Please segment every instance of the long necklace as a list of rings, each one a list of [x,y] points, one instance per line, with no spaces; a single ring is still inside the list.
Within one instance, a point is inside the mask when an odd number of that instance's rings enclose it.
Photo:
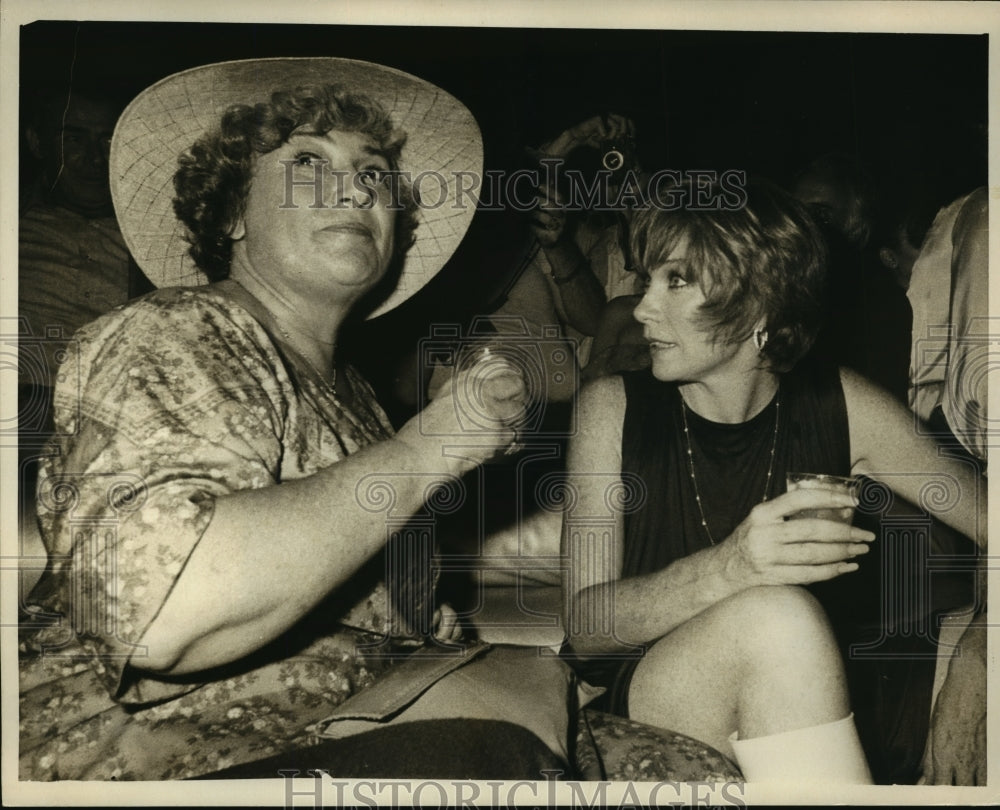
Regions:
[[[715,542],[708,525],[704,511],[696,477],[693,453],[686,414],[686,405],[681,395],[681,412],[689,466],[689,472],[694,491],[702,526],[710,542],[714,546]],[[768,500],[769,487],[773,472],[780,414],[780,387],[775,402],[775,424],[765,485],[762,499],[762,503]]]

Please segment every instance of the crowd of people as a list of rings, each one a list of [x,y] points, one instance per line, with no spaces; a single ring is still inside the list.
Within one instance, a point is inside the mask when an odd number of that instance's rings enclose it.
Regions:
[[[705,744],[749,781],[977,783],[985,778],[985,592],[963,591],[975,614],[934,706],[929,688],[907,692],[920,722],[894,761],[870,726],[865,677],[848,659],[852,640],[822,584],[848,581],[880,541],[881,524],[837,519],[860,505],[859,496],[820,488],[786,491],[786,474],[798,471],[861,479],[913,505],[959,548],[986,550],[988,196],[979,188],[954,200],[887,187],[844,154],[818,156],[788,187],[747,177],[738,206],[627,206],[576,211],[560,186],[542,183],[524,225],[533,237],[499,304],[481,314],[496,334],[454,357],[396,430],[352,359],[348,325],[389,312],[429,283],[459,245],[475,211],[423,205],[407,180],[429,170],[448,177],[482,171],[482,133],[463,103],[418,77],[373,64],[330,57],[215,63],[176,74],[144,91],[124,109],[85,94],[40,101],[24,135],[41,168],[21,213],[19,283],[23,338],[21,359],[22,449],[39,473],[23,477],[23,534],[39,536],[46,570],[22,600],[20,775],[23,780],[267,777],[284,768],[321,768],[339,775],[535,779],[576,772],[572,727],[579,703]],[[566,403],[565,511],[539,515],[539,553],[561,559],[563,644],[558,657],[477,642],[474,623],[435,593],[434,551],[414,526],[483,466],[513,464],[533,443],[529,414],[538,397]],[[640,131],[615,113],[586,118],[529,153],[534,161],[576,164],[617,188],[648,176],[634,159]],[[518,340],[547,341],[535,388],[502,346],[510,322]],[[927,498],[928,482],[951,480],[949,498]],[[934,616],[960,605],[925,605]]]

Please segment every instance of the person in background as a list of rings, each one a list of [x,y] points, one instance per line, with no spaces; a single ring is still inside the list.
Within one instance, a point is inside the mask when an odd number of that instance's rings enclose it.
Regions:
[[[629,268],[623,243],[626,233],[627,206],[619,210],[614,206],[626,175],[638,176],[639,167],[635,157],[635,126],[629,119],[617,114],[592,117],[569,128],[531,153],[539,163],[538,205],[530,214],[530,226],[534,239],[502,303],[491,315],[503,332],[506,319],[522,319],[532,336],[561,336],[583,370],[591,360],[591,347],[608,300],[637,292],[636,276]],[[565,173],[567,169],[579,171],[583,183],[606,183],[603,196],[590,209],[579,208],[580,196],[574,192]],[[570,399],[575,393],[575,386],[548,385],[550,399]]]
[[[24,134],[24,143],[37,165],[37,176],[23,194],[19,227],[19,316],[24,320],[25,336],[37,339],[54,338],[43,354],[21,364],[22,383],[52,387],[59,364],[54,356],[78,328],[138,294],[153,289],[134,268],[113,213],[108,168],[108,149],[120,108],[115,102],[87,90],[71,90],[64,92],[46,91],[31,99]],[[25,351],[38,352],[37,345],[27,340]],[[44,360],[44,374],[33,373]]]
[[[113,212],[108,169],[108,149],[121,105],[92,88],[47,89],[32,93],[25,87],[24,151],[31,157],[21,194],[19,227],[18,280],[19,353],[18,390],[20,495],[17,501],[24,559],[42,558],[34,519],[24,517],[31,514],[39,456],[53,428],[52,397],[62,361],[76,348],[71,338],[80,327],[134,297],[153,289],[129,255]],[[31,561],[22,570],[23,590],[28,591],[40,572]]]
[[[989,205],[987,188],[981,187],[935,209],[934,202],[911,189],[900,188],[897,199],[887,200],[879,231],[878,256],[908,297],[913,314],[908,401],[913,412],[941,434],[942,440],[950,435],[964,450],[984,466],[987,462],[988,434],[987,392],[988,382],[989,311],[988,306],[989,252],[988,229]]]
[[[790,187],[791,194],[805,205],[824,237],[829,253],[829,303],[825,326],[818,336],[813,352],[841,365],[854,369],[905,402],[909,355],[910,311],[907,301],[886,270],[872,257],[868,247],[875,221],[876,196],[873,179],[857,158],[845,152],[829,152],[811,160],[796,176]]]
[[[952,454],[958,454],[986,474],[990,437],[988,411],[990,324],[988,304],[989,266],[989,201],[986,187],[978,188],[940,207],[925,183],[897,183],[885,199],[876,240],[879,258],[905,291],[913,310],[912,348],[909,375],[909,404],[914,413]],[[929,784],[985,785],[986,771],[986,597],[984,569],[978,579],[970,619],[947,666],[947,676],[935,701],[923,763],[922,782]]]
[[[822,155],[810,161],[796,176],[791,189],[792,195],[806,206],[811,216],[821,228],[826,227],[842,235],[848,243],[858,249],[863,249],[867,244],[871,235],[873,216],[873,195],[872,182],[856,160],[844,152],[830,152]]]
[[[602,376],[647,368],[650,363],[649,345],[642,337],[641,327],[634,317],[634,311],[643,296],[634,294],[619,296],[608,301],[602,313],[591,348],[589,362],[582,371],[582,381],[587,382]]]

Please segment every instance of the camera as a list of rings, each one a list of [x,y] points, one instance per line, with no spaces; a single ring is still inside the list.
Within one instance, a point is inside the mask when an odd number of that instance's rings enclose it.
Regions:
[[[418,346],[422,390],[437,391],[436,396],[452,396],[461,430],[480,432],[498,429],[494,420],[475,406],[477,396],[461,396],[455,386],[469,383],[468,377],[462,377],[457,373],[469,362],[485,362],[484,375],[489,376],[491,357],[508,372],[511,367],[522,376],[529,398],[527,409],[517,425],[520,434],[535,437],[564,436],[574,426],[563,423],[553,426],[546,416],[553,390],[575,390],[579,383],[575,348],[572,342],[563,336],[557,326],[543,327],[541,336],[532,335],[522,317],[477,317],[466,331],[454,324],[432,326],[429,337],[421,339]],[[438,435],[430,425],[421,421],[421,431],[427,430],[426,435]]]
[[[625,158],[623,153],[615,146],[611,146],[604,154],[602,158],[602,164],[604,168],[610,171],[619,171],[625,164]]]
[[[628,172],[637,168],[637,164],[634,141],[630,138],[626,138],[619,141],[606,143],[603,147],[601,162],[603,168],[612,174],[612,182],[620,183]]]

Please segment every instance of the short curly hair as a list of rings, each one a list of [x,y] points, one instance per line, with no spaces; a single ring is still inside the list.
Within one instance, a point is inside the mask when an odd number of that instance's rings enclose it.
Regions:
[[[186,227],[190,256],[212,282],[228,278],[232,253],[232,229],[243,213],[250,188],[255,161],[288,141],[293,134],[304,129],[321,136],[332,130],[361,133],[370,137],[389,162],[391,171],[398,171],[399,158],[406,139],[405,132],[395,129],[388,114],[378,102],[363,94],[351,93],[334,84],[273,92],[269,101],[252,105],[235,105],[226,110],[219,126],[205,134],[179,157],[179,167],[174,176],[174,213]],[[414,240],[417,223],[417,201],[407,177],[400,173],[398,183],[391,184],[398,197],[392,202],[396,208],[393,263],[401,261]]]
[[[748,339],[762,319],[769,337],[762,351],[767,366],[776,372],[788,370],[811,348],[825,316],[827,289],[827,253],[822,236],[802,204],[770,182],[758,180],[745,185],[745,204],[709,210],[688,205],[675,210],[649,205],[635,214],[630,225],[630,244],[634,266],[647,272],[664,263],[681,239],[687,238],[686,276],[700,284],[706,299],[701,308],[704,326],[718,342],[735,343]]]

